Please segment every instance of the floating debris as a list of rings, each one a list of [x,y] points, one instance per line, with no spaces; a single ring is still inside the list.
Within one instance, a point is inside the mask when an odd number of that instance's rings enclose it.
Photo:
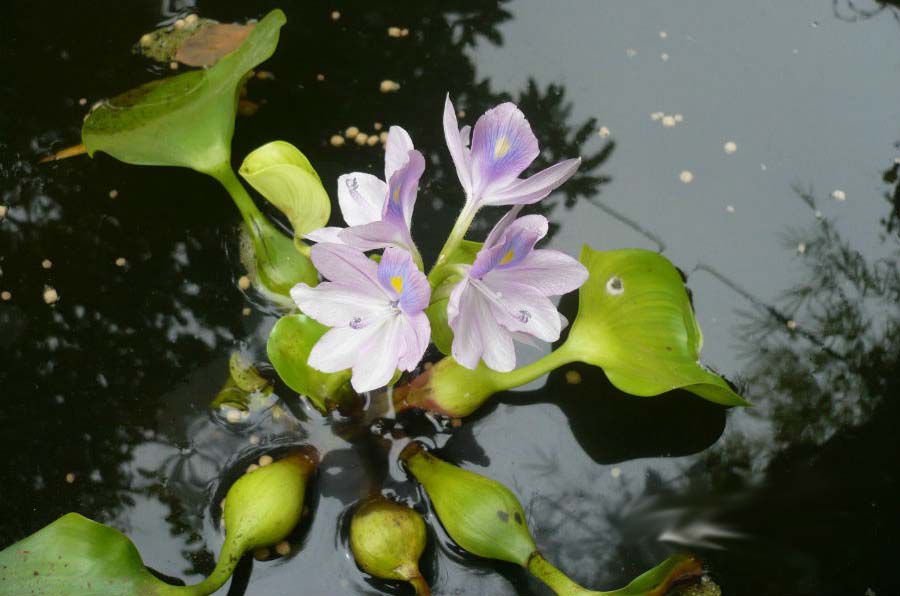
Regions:
[[[346,129],[344,134],[346,138],[351,139],[355,138],[359,133],[360,135],[360,130],[355,126],[351,126]]]
[[[119,193],[116,189],[113,189],[109,191],[108,195],[110,199],[115,199],[117,198]]]
[[[669,54],[664,52],[660,54],[660,58],[663,62],[667,62],[669,59]]]
[[[45,269],[51,269],[53,265],[52,261],[49,259],[44,259],[41,264],[42,268]]]
[[[678,113],[677,113],[673,116],[674,118],[676,123],[680,123],[683,122],[684,118],[682,114]]]
[[[795,330],[798,326],[797,322],[792,319],[786,322],[786,324],[787,328],[791,330]]]
[[[321,82],[325,81],[326,76],[322,73],[318,73],[316,76],[317,81]]]
[[[274,80],[276,76],[272,72],[264,70],[260,70],[255,75],[258,80],[268,81],[269,80]]]
[[[613,467],[610,471],[611,476],[614,478],[618,478],[620,477],[622,472],[621,468],[617,467]]]
[[[674,116],[670,115],[666,115],[662,117],[662,123],[663,127],[670,128],[675,127],[677,122]]]
[[[56,289],[50,286],[46,286],[43,293],[43,298],[46,304],[51,305],[55,303],[59,300],[59,295]]]
[[[582,379],[581,375],[578,371],[574,370],[568,370],[565,374],[565,379],[568,384],[575,385],[581,383]]]
[[[691,183],[693,181],[694,177],[693,173],[688,170],[684,170],[679,174],[679,178],[682,183],[687,184]]]
[[[381,130],[383,126],[381,122],[374,122],[373,124],[373,128],[375,131],[379,131]]]
[[[268,455],[264,455],[259,458],[258,463],[260,467],[264,467],[273,463],[274,460],[272,456]]]
[[[249,437],[249,443],[254,446],[259,445],[260,441],[260,437],[254,434]]]
[[[126,259],[124,257],[120,257],[115,260],[115,265],[120,268],[125,266],[127,263]]]
[[[379,141],[379,137],[373,134],[367,138],[367,145],[370,146],[375,146]]]
[[[607,138],[611,135],[609,127],[604,126],[599,129],[598,133],[601,138]]]
[[[846,199],[846,194],[843,190],[835,189],[831,194],[832,198],[837,201],[845,201]]]
[[[339,147],[345,144],[345,140],[343,136],[335,134],[330,137],[330,143],[332,146]]]
[[[341,18],[341,14],[339,11],[335,10],[331,12],[331,18],[334,22],[335,21],[339,20]]]
[[[252,314],[252,310],[250,307],[246,307],[242,309],[242,315],[246,317],[246,316],[250,316]]]
[[[1,292],[0,293],[0,297],[3,301],[7,301],[11,300],[12,296],[11,292],[7,291],[3,291]]]
[[[65,477],[65,481],[70,484],[74,483],[76,479],[76,475],[74,473],[70,472],[71,473],[67,473]]]
[[[399,38],[401,35],[401,28],[393,26],[387,29],[387,33],[389,37]]]
[[[356,135],[355,140],[358,145],[365,145],[368,139],[369,138],[367,134],[365,133],[360,132],[360,133]]]
[[[232,424],[235,424],[240,422],[242,418],[240,411],[235,409],[229,409],[226,414],[226,421]]]
[[[259,465],[255,464],[251,464],[246,468],[246,473],[251,473],[259,469]]]
[[[727,141],[723,147],[726,154],[734,154],[737,150],[737,144],[733,141]]]
[[[659,37],[662,39],[666,39],[668,36],[667,32],[665,31],[660,31],[659,33]]]
[[[726,208],[726,212],[731,213],[735,213],[735,207],[731,205],[727,205]]]
[[[799,242],[797,246],[797,250],[798,254],[804,254],[806,251],[806,244],[802,242]]]
[[[388,132],[382,132],[379,134],[379,138],[382,143],[386,143],[388,138]]]
[[[83,144],[77,145],[65,148],[51,155],[41,158],[37,163],[45,163],[73,157],[79,155],[86,154],[87,150]]]
[[[83,97],[78,100],[78,104],[81,106],[83,106],[87,105],[87,99]]]
[[[626,50],[626,55],[629,57],[633,57],[637,55],[637,51],[635,49],[629,48],[627,49]]]
[[[0,219],[3,219],[6,215],[8,210],[7,206],[4,205],[0,205]]]
[[[238,282],[238,286],[240,289],[245,291],[249,289],[251,285],[251,281],[248,276],[244,275],[239,278]]]
[[[270,557],[270,553],[269,549],[265,547],[262,547],[255,550],[253,555],[256,560],[261,561],[268,559]]]
[[[283,556],[288,556],[291,552],[291,544],[287,541],[283,541],[278,543],[275,547],[275,551],[278,555]]]
[[[395,92],[400,89],[400,84],[394,81],[385,79],[380,84],[380,90],[382,93]]]

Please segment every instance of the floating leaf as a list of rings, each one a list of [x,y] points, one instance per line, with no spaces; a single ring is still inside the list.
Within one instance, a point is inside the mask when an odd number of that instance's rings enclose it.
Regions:
[[[302,314],[283,316],[275,325],[269,335],[267,346],[268,356],[278,375],[291,389],[308,398],[319,411],[325,413],[351,397],[353,393],[349,386],[351,373],[350,369],[336,373],[323,373],[309,366],[307,362],[310,352],[315,344],[329,328]]]
[[[302,236],[325,225],[330,217],[331,203],[318,175],[306,157],[295,146],[283,141],[274,141],[255,150],[246,157],[239,171],[242,177],[271,203],[286,215],[297,237]]]
[[[447,318],[447,309],[450,293],[463,276],[459,268],[460,265],[470,265],[474,260],[483,243],[470,241],[462,241],[459,246],[449,257],[445,263],[435,268],[430,272],[428,277],[433,289],[431,302],[425,312],[429,319],[431,326],[432,340],[441,352],[448,356],[451,352],[453,333]]]
[[[575,359],[603,368],[611,383],[623,391],[640,396],[652,396],[676,389],[685,389],[711,401],[730,406],[745,406],[749,403],[735,393],[723,379],[699,364],[702,336],[680,273],[666,258],[655,252],[636,249],[596,251],[585,245],[580,260],[590,271],[590,277],[579,292],[579,310],[564,348]]]
[[[426,545],[427,534],[424,520],[416,511],[404,505],[383,497],[379,496],[363,502],[353,514],[350,529],[350,546],[356,561],[364,571],[380,579],[404,581],[409,582],[414,588],[417,596],[428,596],[430,589],[419,571],[418,562]]]
[[[73,513],[69,513],[35,533],[0,552],[0,594],[16,595],[39,594],[46,596],[69,596],[73,594],[89,594],[95,596],[131,596],[138,594],[149,596],[164,596],[189,593],[185,589],[169,585],[158,579],[145,568],[137,548],[126,536],[114,529]]]
[[[578,361],[602,367],[611,383],[624,392],[640,396],[652,396],[682,388],[715,403],[731,406],[750,405],[729,387],[726,381],[700,364],[699,360],[702,338],[683,280],[677,270],[665,257],[653,252],[635,249],[596,252],[585,245],[580,260],[589,270],[589,278],[579,291],[579,312],[564,344],[540,360],[510,372],[500,373],[489,369],[481,362],[476,370],[465,369],[449,356],[394,393],[396,409],[421,408],[456,417],[468,416],[494,393],[523,385],[563,365]]]
[[[255,27],[242,45],[209,69],[192,71],[177,76],[151,82],[100,104],[86,118],[82,131],[83,141],[90,155],[103,151],[124,162],[139,165],[183,166],[217,176],[223,168],[230,168],[230,142],[233,134],[238,88],[249,71],[272,55],[278,42],[279,30],[286,20],[282,10],[273,10]]]

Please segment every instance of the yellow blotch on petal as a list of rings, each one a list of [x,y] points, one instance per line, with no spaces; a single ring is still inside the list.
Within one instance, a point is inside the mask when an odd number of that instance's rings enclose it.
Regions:
[[[390,279],[390,283],[393,289],[399,294],[401,294],[403,290],[403,278],[399,276],[392,276]]]
[[[500,159],[504,157],[509,151],[511,146],[507,138],[504,136],[499,139],[495,145],[494,150],[494,155],[495,159]]]
[[[394,190],[392,194],[392,200],[396,203],[400,202],[399,201],[400,197],[401,186],[397,186]]]
[[[500,262],[500,265],[504,265],[508,263],[515,257],[515,253],[513,249],[510,249],[502,258]]]

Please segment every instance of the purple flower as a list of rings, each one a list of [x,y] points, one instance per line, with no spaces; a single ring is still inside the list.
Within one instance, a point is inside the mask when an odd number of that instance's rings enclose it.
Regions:
[[[493,229],[463,279],[452,291],[448,304],[449,324],[454,333],[451,355],[463,366],[474,370],[482,358],[489,369],[504,372],[514,369],[516,361],[513,339],[525,335],[552,342],[559,338],[563,322],[562,316],[548,297],[567,293],[581,286],[588,279],[588,272],[578,261],[559,251],[534,248],[535,244],[546,235],[548,227],[547,219],[539,215],[529,215],[516,219],[518,209],[513,208]]]
[[[471,133],[471,148],[469,144],[469,126],[459,129],[454,107],[448,95],[445,104],[443,123],[445,138],[460,181],[466,193],[466,208],[473,213],[485,205],[518,205],[534,203],[542,199],[572,176],[580,166],[581,158],[564,160],[526,179],[517,178],[540,154],[537,140],[522,112],[512,103],[504,103],[485,112],[477,121]]]
[[[352,367],[351,385],[358,392],[371,391],[389,383],[396,370],[413,370],[420,361],[430,341],[430,325],[424,310],[429,304],[431,289],[424,274],[418,269],[408,252],[394,247],[386,248],[379,264],[368,258],[359,250],[349,246],[322,242],[311,249],[311,258],[318,271],[328,280],[312,288],[301,282],[290,291],[292,297],[302,312],[330,328],[313,347],[308,360],[310,366],[324,372],[336,372]]]
[[[424,171],[425,163],[422,154],[415,150],[407,132],[402,127],[392,126],[389,132],[385,153],[385,182],[370,174],[357,172],[340,176],[338,180],[338,198],[341,211],[348,228],[326,227],[307,234],[307,238],[317,242],[327,242],[345,244],[364,250],[371,250],[394,246],[409,251],[419,261],[418,251],[411,237],[411,221],[420,178]]]

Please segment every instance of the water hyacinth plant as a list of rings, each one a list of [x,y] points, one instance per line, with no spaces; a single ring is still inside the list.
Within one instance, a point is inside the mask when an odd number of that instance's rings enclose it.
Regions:
[[[444,103],[442,123],[447,147],[462,190],[462,208],[441,250],[429,268],[412,236],[412,220],[426,161],[405,129],[391,125],[385,142],[384,179],[358,171],[337,179],[337,200],[346,227],[328,226],[332,202],[312,164],[299,149],[284,141],[269,142],[248,154],[239,169],[241,178],[288,219],[294,238],[262,214],[231,166],[231,145],[238,94],[250,71],[273,53],[286,16],[276,9],[252,27],[242,44],[210,67],[155,81],[100,104],[87,116],[81,134],[90,155],[100,150],[130,164],[186,167],[215,178],[228,192],[241,214],[252,254],[245,262],[258,290],[281,316],[268,333],[266,353],[279,378],[326,416],[337,408],[349,418],[357,414],[350,405],[381,403],[381,411],[421,408],[454,417],[468,416],[494,393],[524,384],[576,360],[601,367],[614,385],[633,395],[650,396],[681,388],[724,406],[747,405],[724,379],[699,364],[702,337],[682,278],[671,263],[659,254],[638,250],[596,251],[586,245],[579,260],[559,251],[539,247],[550,226],[544,215],[522,213],[526,206],[542,200],[576,173],[582,160],[576,155],[529,176],[522,176],[541,151],[526,115],[509,101],[485,111],[473,125],[460,128],[449,94]],[[213,593],[227,581],[245,552],[283,540],[302,516],[305,491],[319,458],[309,447],[246,474],[230,486],[224,508],[225,538],[216,567],[206,580],[193,586],[171,586],[147,572],[134,545],[117,531],[72,513],[0,553],[0,593],[64,595],[72,589],[109,596]],[[477,556],[519,564],[560,594],[662,595],[674,581],[699,573],[699,563],[691,556],[674,556],[615,592],[593,592],[576,584],[542,557],[530,533],[521,502],[501,483],[443,462],[413,441],[400,455],[410,473],[423,486],[441,523],[458,546]],[[360,504],[351,521],[350,546],[359,567],[376,578],[406,582],[421,596],[431,591],[417,564],[427,541],[426,521],[413,509],[382,497]],[[275,385],[237,355],[230,362],[230,378],[212,405],[238,411],[251,409],[253,399],[270,398]],[[579,290],[579,311],[563,343],[539,361],[517,368],[515,341],[557,343],[569,324],[551,299]],[[479,210],[492,206],[510,207],[481,243],[465,238]],[[431,367],[421,365],[432,343],[446,356]],[[409,371],[421,373],[394,388]]]

